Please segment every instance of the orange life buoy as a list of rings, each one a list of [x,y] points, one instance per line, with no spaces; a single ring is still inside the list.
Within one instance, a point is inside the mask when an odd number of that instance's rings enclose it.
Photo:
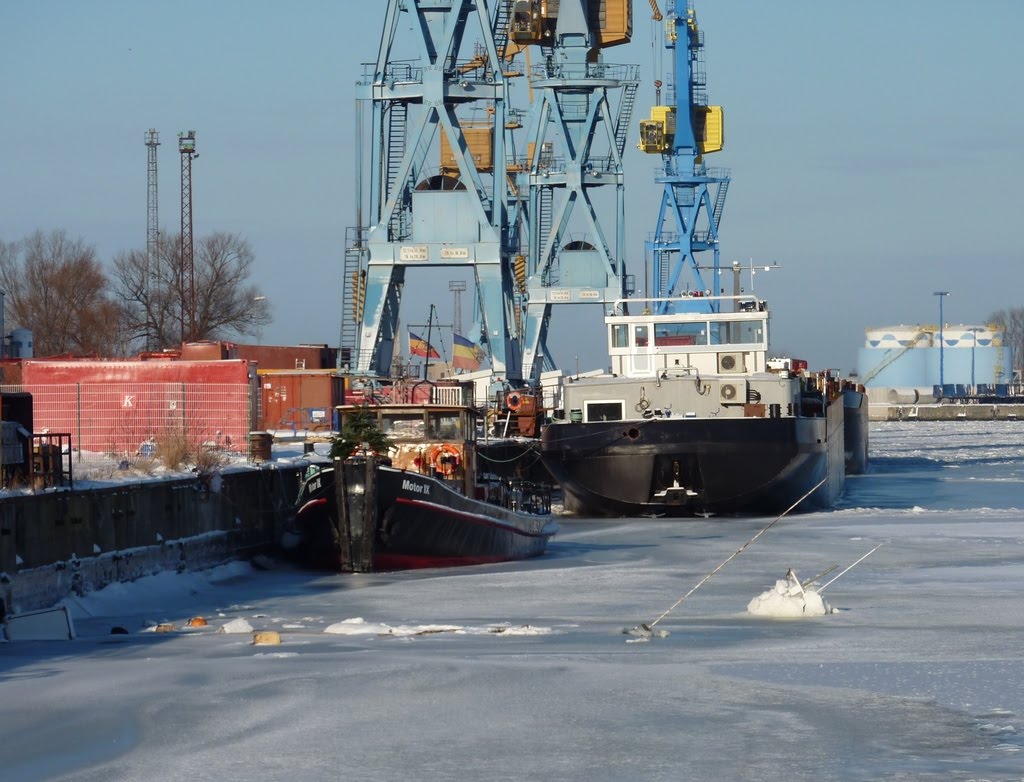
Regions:
[[[453,475],[458,467],[461,460],[461,453],[457,447],[448,443],[445,443],[435,448],[431,453],[429,461],[433,469],[444,476],[449,477]]]
[[[514,412],[518,410],[522,403],[521,395],[517,392],[510,392],[506,398],[506,404],[509,410]]]

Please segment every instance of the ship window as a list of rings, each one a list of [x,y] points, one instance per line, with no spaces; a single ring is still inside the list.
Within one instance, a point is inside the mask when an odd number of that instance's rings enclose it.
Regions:
[[[648,327],[645,325],[638,325],[634,327],[634,343],[636,347],[646,347],[648,344]]]
[[[614,348],[628,348],[628,327],[624,324],[615,324],[611,326],[611,346]]]
[[[670,323],[668,324],[658,324],[655,328],[655,345],[659,347],[688,346],[705,343],[705,323]]]
[[[763,321],[730,321],[710,324],[711,344],[760,344],[763,340]]]
[[[436,438],[448,441],[460,441],[464,440],[459,413],[429,413],[430,431],[430,437]]]
[[[589,422],[600,421],[618,421],[623,420],[623,413],[624,403],[621,401],[613,401],[609,402],[604,401],[600,402],[586,402],[584,406],[585,408],[585,420]]]
[[[422,414],[391,414],[382,416],[382,432],[391,440],[425,440],[425,424]]]

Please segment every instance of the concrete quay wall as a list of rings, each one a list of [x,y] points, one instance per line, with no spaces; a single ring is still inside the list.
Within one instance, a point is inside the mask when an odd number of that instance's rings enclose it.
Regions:
[[[130,581],[160,572],[196,570],[269,549],[275,541],[280,524],[291,510],[297,492],[302,467],[268,466],[216,475],[212,480],[182,479],[125,484],[110,488],[64,491],[4,498],[0,504],[0,614],[50,607],[71,594],[82,595],[111,583]]]
[[[943,421],[966,420],[971,421],[990,420],[1019,420],[1024,422],[1024,404],[986,404],[922,404],[918,405],[904,404],[870,404],[869,409],[869,420],[876,421],[918,420],[923,421]]]

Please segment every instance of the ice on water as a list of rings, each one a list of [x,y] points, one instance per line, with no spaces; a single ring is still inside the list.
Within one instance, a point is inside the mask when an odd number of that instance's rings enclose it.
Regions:
[[[385,780],[557,779],[562,780],[1019,780],[1024,778],[1024,660],[1020,602],[1024,581],[1024,422],[873,424],[871,472],[851,479],[840,509],[783,519],[662,621],[642,644],[621,631],[649,624],[771,519],[619,520],[564,519],[547,556],[527,562],[463,569],[349,576],[235,564],[204,573],[166,574],[71,600],[78,637],[74,642],[0,643],[0,768],[5,779],[130,780],[142,779]],[[826,590],[834,612],[792,622],[747,612],[748,603],[790,570],[806,579],[834,564],[849,564],[882,541],[884,546]],[[247,634],[215,632],[240,620],[256,631],[279,631],[280,647],[253,647]],[[157,622],[182,627],[197,614],[211,621],[198,631],[142,632]]]

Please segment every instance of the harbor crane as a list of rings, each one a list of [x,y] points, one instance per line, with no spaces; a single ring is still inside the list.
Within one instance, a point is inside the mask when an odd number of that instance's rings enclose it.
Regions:
[[[507,185],[503,169],[505,132],[506,112],[506,82],[494,36],[493,22],[486,0],[389,0],[376,61],[366,65],[357,87],[357,225],[347,232],[344,275],[349,303],[345,306],[340,345],[352,371],[388,376],[398,347],[400,306],[408,268],[471,266],[480,310],[479,330],[470,337],[485,346],[495,373],[518,375],[520,362],[506,303],[512,299],[512,279],[506,244]]]
[[[695,297],[678,300],[678,294],[690,290],[700,293],[719,290],[721,277],[718,231],[731,177],[727,169],[707,167],[704,156],[722,150],[724,139],[723,107],[708,104],[703,54],[704,38],[691,3],[681,0],[670,0],[666,10],[664,46],[672,54],[664,104],[660,103],[660,85],[657,81],[659,105],[652,107],[649,118],[640,121],[639,150],[662,156],[662,170],[656,180],[664,186],[654,236],[645,243],[645,256],[650,259],[652,296],[659,299],[659,315],[680,306],[714,309],[718,305],[713,298]],[[700,253],[712,253],[711,280],[706,283],[701,273]],[[655,21],[662,18],[656,0],[651,1]]]
[[[536,383],[542,370],[554,366],[545,341],[553,304],[605,303],[606,308],[626,293],[622,158],[638,81],[638,68],[604,63],[603,49],[629,42],[632,32],[630,0],[389,0],[376,62],[366,65],[357,87],[357,225],[347,232],[344,273],[346,290],[341,336],[342,360],[354,371],[388,376],[398,346],[399,314],[407,269],[439,266],[471,268],[475,287],[476,319],[468,337],[485,349],[495,378],[514,386]],[[527,113],[510,109],[511,58],[533,46],[541,61],[527,69],[532,105]]]
[[[518,309],[522,320],[522,381],[538,382],[541,371],[555,367],[547,346],[547,333],[553,305],[604,304],[606,312],[630,290],[625,268],[625,201],[623,156],[639,79],[637,66],[609,64],[604,58],[604,50],[632,40],[632,5],[630,0],[515,0],[510,38],[516,45],[539,47],[542,60],[529,74],[533,95],[527,126],[525,160],[517,169],[516,190],[525,196],[520,206],[522,246]]]

